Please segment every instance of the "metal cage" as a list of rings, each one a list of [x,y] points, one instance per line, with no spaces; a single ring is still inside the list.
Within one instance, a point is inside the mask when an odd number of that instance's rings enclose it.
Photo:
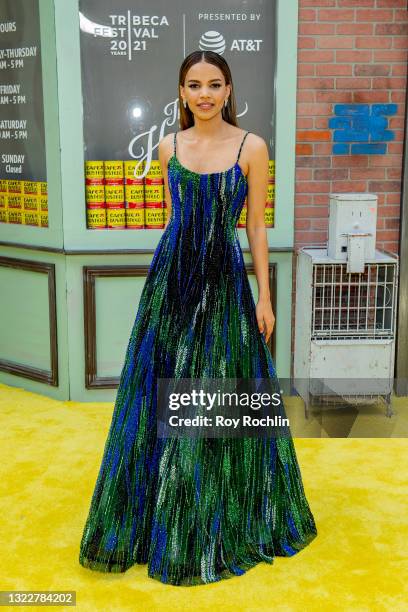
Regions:
[[[366,259],[363,272],[347,272],[347,261],[342,261],[329,257],[324,246],[312,245],[299,248],[297,264],[294,369],[295,387],[305,402],[306,417],[313,398],[336,404],[342,399],[349,403],[351,399],[356,404],[365,400],[383,398],[387,406],[386,415],[392,416],[391,399],[393,383],[398,283],[398,254],[376,250],[374,257]]]
[[[339,339],[354,338],[358,339],[379,338],[394,338],[395,330],[395,319],[394,314],[396,306],[397,278],[396,263],[367,263],[363,273],[350,273],[346,272],[347,263],[316,263],[313,267],[313,287],[312,298],[313,302],[311,339]]]

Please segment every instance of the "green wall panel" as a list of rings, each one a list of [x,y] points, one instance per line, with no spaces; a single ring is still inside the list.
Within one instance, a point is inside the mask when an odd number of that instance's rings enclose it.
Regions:
[[[48,281],[47,275],[29,271],[0,267],[0,285],[2,290],[0,326],[0,358],[46,370],[51,369],[49,331],[49,314]]]
[[[97,340],[97,370],[99,376],[119,376],[128,342],[135,318],[143,287],[146,277],[126,278],[101,278],[96,280],[96,318]]]

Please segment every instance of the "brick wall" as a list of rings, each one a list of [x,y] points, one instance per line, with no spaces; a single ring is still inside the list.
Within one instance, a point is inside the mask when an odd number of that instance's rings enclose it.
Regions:
[[[296,245],[327,241],[328,196],[330,192],[370,192],[378,195],[377,247],[398,251],[400,207],[408,38],[408,13],[406,0],[299,0],[296,181],[295,236]],[[347,154],[336,153],[335,146],[342,144],[347,146]],[[374,145],[383,145],[378,154]],[[357,154],[353,145],[360,145]]]
[[[327,239],[328,217],[329,192],[368,192],[378,194],[377,247],[398,252],[402,164],[407,67],[408,33],[407,0],[299,0],[296,167],[295,206],[295,249],[308,244],[325,243]]]

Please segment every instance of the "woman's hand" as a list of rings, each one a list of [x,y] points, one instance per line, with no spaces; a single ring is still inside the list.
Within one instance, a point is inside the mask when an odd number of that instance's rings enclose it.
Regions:
[[[273,330],[275,322],[275,317],[273,313],[270,298],[261,299],[258,302],[256,306],[256,315],[258,324],[259,332],[264,333],[265,341],[268,342]]]

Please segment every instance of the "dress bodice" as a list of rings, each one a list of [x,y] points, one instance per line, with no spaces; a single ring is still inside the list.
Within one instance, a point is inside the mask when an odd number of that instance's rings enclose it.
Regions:
[[[238,220],[248,192],[248,185],[247,178],[238,162],[244,141],[249,132],[245,133],[241,143],[235,164],[224,171],[208,173],[198,173],[182,165],[178,159],[176,152],[177,131],[174,136],[174,152],[168,163],[168,176],[169,188],[172,200],[172,218],[176,225],[188,229],[192,224],[210,229],[216,224],[220,230],[234,229]]]

